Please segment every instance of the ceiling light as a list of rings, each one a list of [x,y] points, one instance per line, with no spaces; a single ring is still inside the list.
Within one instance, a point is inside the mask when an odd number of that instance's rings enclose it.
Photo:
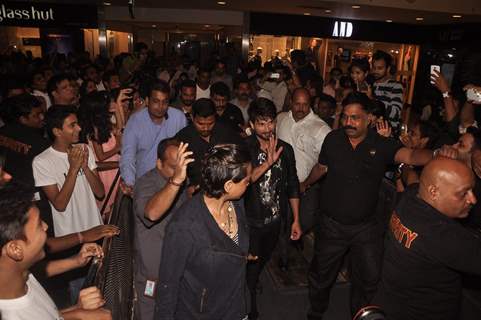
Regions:
[[[112,4],[109,2],[104,2],[102,3],[106,6],[110,6]]]
[[[421,17],[417,17],[416,20],[417,21],[422,21],[425,19]]]
[[[304,15],[308,16],[312,14],[309,13],[304,13]]]
[[[222,5],[226,5],[226,2],[224,1],[217,1],[217,4]]]
[[[462,18],[462,16],[460,15],[452,15],[453,18]]]
[[[152,24],[152,27],[154,28],[158,27],[154,24]]]
[[[326,13],[330,13],[333,12],[329,9],[326,9],[325,12]]]
[[[388,20],[384,20],[386,21],[384,22],[391,23],[394,21],[389,19]]]
[[[362,8],[358,5],[352,5],[353,10],[354,9],[357,9]]]
[[[212,26],[208,24],[207,24],[203,26],[206,28],[210,28]]]

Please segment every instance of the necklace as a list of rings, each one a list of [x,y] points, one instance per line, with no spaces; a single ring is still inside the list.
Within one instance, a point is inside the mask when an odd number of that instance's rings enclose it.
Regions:
[[[234,235],[234,231],[232,227],[233,225],[233,217],[232,213],[234,212],[234,209],[231,201],[228,202],[227,211],[227,221],[225,222],[220,223],[221,228],[228,236],[232,238]]]

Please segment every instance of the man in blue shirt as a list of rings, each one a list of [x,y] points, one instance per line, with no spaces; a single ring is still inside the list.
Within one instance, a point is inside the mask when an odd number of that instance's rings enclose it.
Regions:
[[[123,180],[121,185],[124,192],[131,193],[136,179],[155,167],[157,156],[157,146],[161,140],[172,137],[180,130],[186,126],[186,118],[182,112],[169,106],[170,89],[168,84],[163,81],[158,81],[152,85],[149,96],[146,100],[147,107],[132,115],[128,121],[124,132],[123,137],[120,165],[121,176]]]

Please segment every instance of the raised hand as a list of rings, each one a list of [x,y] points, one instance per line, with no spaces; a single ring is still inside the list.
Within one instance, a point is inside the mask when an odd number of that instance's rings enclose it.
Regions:
[[[391,132],[392,130],[390,126],[386,120],[384,120],[376,122],[376,127],[378,134],[385,137],[389,137],[391,136]]]
[[[269,141],[267,149],[267,162],[269,166],[270,166],[277,162],[283,150],[282,146],[278,149],[276,151],[278,140],[273,134],[269,139]]]
[[[433,74],[431,76],[431,81],[436,88],[442,93],[447,92],[449,92],[450,89],[447,81],[441,73],[436,71],[437,70],[433,70]]]
[[[86,242],[94,242],[105,237],[111,237],[120,233],[120,231],[118,227],[113,225],[100,225],[98,226],[97,226],[82,232],[82,237],[85,243]]]
[[[181,184],[185,181],[187,174],[187,168],[188,164],[194,162],[194,158],[189,157],[194,153],[190,151],[187,151],[188,143],[181,142],[177,153],[176,164],[172,178],[172,181],[176,184]]]

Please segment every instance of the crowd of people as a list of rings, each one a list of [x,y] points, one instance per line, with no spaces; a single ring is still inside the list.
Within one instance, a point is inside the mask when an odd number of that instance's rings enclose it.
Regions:
[[[87,53],[32,59],[16,51],[0,62],[3,86],[0,109],[0,307],[1,319],[111,319],[101,292],[95,287],[83,288],[88,263],[103,256],[99,240],[118,235],[118,227],[107,224],[117,192],[133,199],[135,312],[137,319],[259,319],[257,299],[260,276],[277,247],[280,252],[279,268],[285,273],[289,268],[289,250],[306,240],[306,234],[314,234],[314,254],[308,274],[310,308],[305,316],[312,320],[321,320],[328,307],[330,292],[344,264],[351,282],[350,312],[354,316],[367,305],[377,305],[389,319],[456,319],[459,312],[462,273],[481,274],[481,205],[475,201],[481,194],[481,140],[476,109],[481,100],[481,55],[471,55],[461,81],[465,91],[453,92],[441,73],[432,73],[432,86],[438,90],[440,104],[405,108],[403,87],[395,78],[390,54],[378,50],[369,60],[354,59],[347,74],[334,67],[325,81],[303,50],[294,50],[287,59],[276,57],[262,64],[256,57],[244,65],[230,48],[224,58],[214,53],[204,67],[184,56],[165,61],[150,51],[144,43],[136,43],[133,54],[91,61]],[[398,192],[398,205],[386,218],[376,210],[382,180],[390,180]]]

